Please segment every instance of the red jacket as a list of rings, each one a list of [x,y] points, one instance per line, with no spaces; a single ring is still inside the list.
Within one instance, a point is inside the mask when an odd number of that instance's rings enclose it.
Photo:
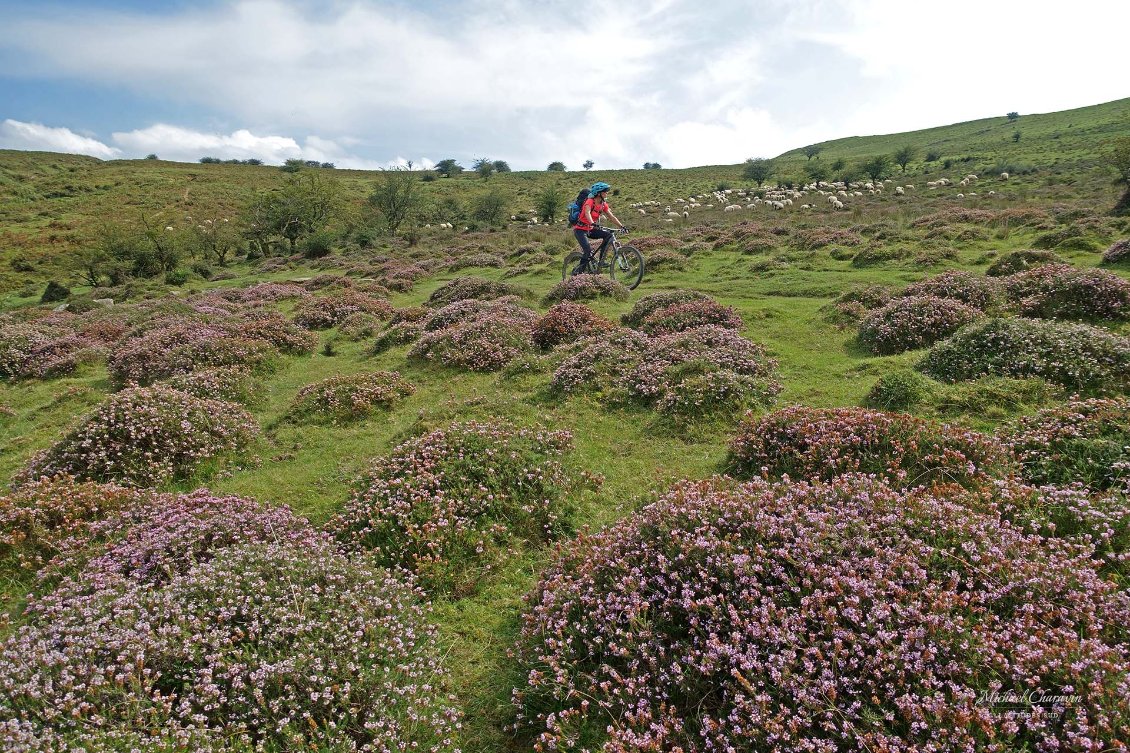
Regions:
[[[586,231],[593,230],[594,224],[586,224],[584,219],[586,207],[587,208],[594,223],[599,222],[600,215],[609,209],[607,202],[597,204],[594,199],[590,197],[583,203],[579,217],[578,223],[573,228]]]

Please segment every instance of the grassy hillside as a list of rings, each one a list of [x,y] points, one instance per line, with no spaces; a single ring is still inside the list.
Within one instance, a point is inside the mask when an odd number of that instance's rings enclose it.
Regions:
[[[799,192],[781,210],[758,202],[739,165],[670,170],[466,175],[421,183],[430,205],[501,191],[521,217],[547,184],[569,191],[599,176],[619,189],[613,205],[650,264],[641,286],[629,294],[581,300],[610,327],[651,294],[690,289],[713,298],[750,351],[772,361],[778,392],[771,406],[731,369],[743,359],[694,352],[684,361],[613,377],[602,371],[571,393],[553,379],[580,347],[534,348],[528,329],[548,313],[572,239],[563,226],[514,221],[496,228],[415,228],[397,235],[362,236],[362,205],[380,174],[336,170],[350,207],[328,256],[240,257],[169,285],[162,276],[91,290],[73,272],[73,256],[108,223],[238,214],[249,194],[281,186],[288,176],[276,168],[97,159],[0,151],[0,369],[0,480],[10,481],[125,389],[130,362],[155,369],[196,336],[191,364],[173,362],[170,371],[196,373],[245,352],[256,397],[212,411],[215,418],[246,410],[262,430],[238,451],[221,453],[155,485],[162,492],[184,492],[201,487],[289,508],[317,527],[327,526],[373,483],[366,473],[408,442],[465,420],[570,432],[564,467],[582,480],[559,498],[563,519],[551,536],[506,533],[522,521],[520,507],[495,520],[485,560],[470,547],[448,563],[459,586],[429,590],[445,677],[436,681],[464,718],[453,742],[466,753],[531,750],[537,725],[519,726],[512,693],[529,684],[532,666],[514,653],[531,596],[550,563],[663,495],[679,480],[704,480],[721,473],[777,478],[781,469],[737,470],[733,443],[745,424],[783,408],[899,408],[923,423],[929,436],[898,437],[863,460],[864,470],[931,473],[883,453],[914,452],[940,435],[962,447],[1014,435],[1021,417],[1066,404],[1072,393],[1111,399],[1102,435],[1073,446],[1070,479],[1090,483],[1125,467],[1130,439],[1130,266],[1103,253],[1130,236],[1130,221],[1108,214],[1120,195],[1101,159],[1107,138],[1130,134],[1130,99],[1064,113],[976,121],[919,132],[828,141],[817,159],[856,161],[912,143],[921,156],[880,191],[857,185]],[[1092,682],[1071,674],[1099,645],[1130,646],[1123,626],[1075,623],[1072,608],[1101,590],[1125,591],[1130,503],[1110,482],[1073,516],[1071,494],[1007,508],[1016,521],[963,547],[968,531],[915,531],[947,556],[893,568],[930,579],[929,629],[890,641],[897,648],[948,640],[945,668],[968,693],[930,696],[945,708],[1006,675],[989,659],[1014,650],[1003,644],[979,650],[994,632],[966,633],[1026,614],[1016,599],[1029,599],[1037,615],[1058,614],[1067,654],[1023,666],[1028,687],[1074,684],[1093,711],[1115,717],[1124,706],[1110,656],[1085,671],[1112,673]],[[857,671],[794,643],[818,639],[817,629],[787,635],[800,666],[776,677],[685,666],[689,681],[665,701],[694,724],[738,684],[774,686],[816,675],[848,684],[819,703],[848,715]],[[433,294],[465,276],[514,286],[509,301],[489,309],[486,336],[455,341],[450,349],[416,350],[425,338],[376,347],[396,327],[438,316]],[[925,374],[925,335],[947,344],[960,317],[1051,331],[1048,357],[1011,346],[985,372],[969,378]],[[322,380],[396,370],[415,390],[356,420],[297,421],[292,407],[303,389]],[[904,740],[1006,727],[970,721],[970,713],[924,717],[923,731],[895,719],[909,695],[882,699],[889,678],[869,685],[858,720]],[[0,595],[7,618],[0,636],[39,619],[22,611],[26,594],[50,588],[16,557],[19,539],[0,539]],[[960,466],[936,488],[965,513],[946,512],[944,524],[997,516],[992,481],[1031,471],[992,468],[966,499]],[[1041,583],[1043,559],[1066,551],[1054,537],[1091,536],[1114,554],[1103,567],[1073,558],[1069,598]],[[767,602],[731,598],[748,592],[693,576],[679,588],[718,587],[703,598],[681,597],[696,624],[716,625]],[[550,465],[544,458],[476,449],[444,481],[455,484],[472,469],[528,462],[517,488]],[[809,572],[780,541],[825,516],[796,514],[759,555],[780,565],[766,581]],[[616,702],[592,696],[613,710],[577,724],[578,745],[597,750],[611,733],[636,723]],[[623,633],[682,640],[691,628],[624,607]],[[852,539],[874,523],[865,517],[821,540],[820,555],[850,557],[820,577],[853,570]],[[960,625],[948,621],[986,581],[1016,576],[1013,590]],[[926,303],[882,332],[900,347],[876,347],[860,324],[912,298]],[[742,556],[737,533],[725,534],[700,571],[725,554],[717,570],[753,573],[760,560]],[[458,358],[517,339],[520,352],[495,370],[472,371]],[[988,276],[1007,261],[1050,257],[1062,264],[1052,275]],[[790,708],[839,749],[860,749],[860,739],[803,718],[791,697],[764,702]],[[619,661],[612,650],[592,663],[562,661],[562,672],[580,684]],[[643,359],[670,345],[653,332],[638,352],[602,333],[589,343],[615,343],[611,355]],[[37,300],[51,278],[71,284],[70,311],[55,313]],[[770,622],[824,592],[861,586],[829,581],[764,612]],[[859,446],[844,438],[820,464],[789,471],[795,480],[819,476]],[[644,526],[665,545],[695,547],[715,530],[709,525],[677,535]],[[917,525],[923,501],[902,496],[883,525]],[[1035,749],[1041,733],[1024,731],[992,740],[1008,751]],[[268,320],[278,342],[304,341],[289,351],[246,343]],[[927,188],[926,181],[972,173],[983,173],[972,185]],[[748,635],[700,636],[702,645],[754,646]],[[343,301],[362,306],[361,315],[316,321]],[[942,594],[968,561],[998,570],[973,574]],[[444,499],[497,492],[490,477]],[[1126,739],[1119,729],[1095,728],[1096,748]],[[648,392],[649,378],[673,380],[667,403]],[[802,152],[779,156],[782,175],[804,168]],[[887,603],[868,594],[862,618],[886,615]],[[897,661],[889,677],[912,683],[923,677]],[[1026,168],[1004,181],[986,170],[1015,163]],[[853,616],[822,606],[812,625]],[[782,509],[799,510],[806,492],[787,491]],[[1010,547],[973,552],[995,536],[1009,536]],[[950,368],[979,362],[973,349],[950,359]],[[548,712],[571,698],[530,702],[529,708]],[[451,329],[480,322],[470,305]],[[860,547],[901,541],[880,531]],[[1068,722],[1048,722],[1054,738],[1065,740]],[[600,587],[636,582],[632,573],[607,579]],[[903,298],[909,285],[925,281],[934,288]],[[235,640],[239,667],[254,647]],[[670,552],[658,562],[699,565]],[[1044,629],[1000,631],[1045,639]],[[5,502],[0,520],[22,522]],[[941,160],[922,163],[926,149],[938,149]],[[579,607],[570,619],[578,625],[591,616]],[[321,728],[309,717],[295,735]],[[656,200],[642,215],[628,204]],[[891,594],[918,593],[900,582]],[[1039,532],[1016,544],[1019,529]],[[170,679],[163,691],[188,692]],[[115,709],[135,708],[118,694]]]

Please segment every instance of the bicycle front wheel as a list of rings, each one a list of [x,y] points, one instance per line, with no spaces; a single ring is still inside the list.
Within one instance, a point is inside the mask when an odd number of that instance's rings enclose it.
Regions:
[[[641,282],[644,272],[644,258],[640,251],[632,246],[623,246],[616,251],[611,264],[610,275],[612,279],[620,282],[630,289],[635,289]]]
[[[579,266],[582,258],[581,251],[573,251],[565,256],[562,268],[562,281],[568,280]]]

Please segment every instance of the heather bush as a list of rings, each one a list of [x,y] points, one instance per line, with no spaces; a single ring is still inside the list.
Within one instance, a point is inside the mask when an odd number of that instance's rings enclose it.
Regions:
[[[1053,252],[1045,250],[1019,250],[1005,254],[993,262],[986,271],[987,276],[1002,277],[1012,275],[1042,265],[1067,263]]]
[[[866,405],[883,410],[908,410],[928,401],[935,392],[930,380],[917,372],[909,370],[896,370],[882,374],[870,390],[866,398]]]
[[[617,301],[627,301],[630,296],[630,290],[621,283],[606,277],[594,274],[583,274],[574,276],[555,285],[544,297],[542,301],[544,305],[551,305],[563,301],[589,300],[603,298],[610,298]]]
[[[159,380],[208,368],[227,366],[243,366],[255,371],[265,370],[273,365],[278,354],[277,348],[267,341],[233,335],[226,327],[188,321],[164,326],[156,326],[123,339],[111,351],[107,365],[111,377],[118,386],[133,384],[147,385]]]
[[[338,334],[351,341],[358,341],[372,337],[384,327],[381,318],[367,312],[355,312],[341,321],[338,326]]]
[[[257,403],[261,397],[263,386],[261,380],[255,378],[249,370],[241,366],[223,366],[171,377],[160,384],[202,399],[224,401],[249,405]]]
[[[892,293],[890,289],[881,285],[864,285],[850,288],[840,295],[829,304],[823,308],[825,319],[835,324],[855,324],[861,320],[871,311],[881,308],[891,301]]]
[[[1092,546],[1045,540],[970,504],[971,493],[952,486],[910,492],[893,490],[872,477],[848,476],[826,483],[683,483],[631,518],[564,549],[530,595],[516,656],[526,675],[513,696],[518,726],[539,749],[628,751],[879,750],[922,751],[1115,750],[1130,736],[1130,705],[1125,668],[1130,661],[1125,594],[1096,571]]]
[[[489,304],[477,314],[469,314],[462,319],[434,331],[424,331],[408,354],[410,359],[427,361],[472,371],[496,371],[515,359],[533,351],[534,345],[531,336],[532,328],[538,318],[536,312],[520,306],[503,304]]]
[[[1097,250],[1098,242],[1088,237],[1087,232],[1088,228],[1076,224],[1072,224],[1038,235],[1033,242],[1033,246],[1038,249],[1054,249],[1088,251]]]
[[[621,323],[629,327],[637,328],[641,326],[646,318],[658,310],[675,304],[688,303],[697,301],[712,300],[709,295],[697,291],[685,289],[676,289],[647,294],[636,301],[631,311],[621,317]]]
[[[301,302],[295,311],[294,322],[305,329],[318,330],[335,327],[351,315],[360,312],[368,313],[383,319],[388,319],[393,311],[393,307],[387,300],[375,298],[358,292],[346,291],[323,297],[312,298]]]
[[[0,325],[0,377],[12,380],[30,378],[48,378],[72,373],[82,359],[97,354],[91,347],[96,344],[64,328],[42,321],[38,322],[16,323]]]
[[[847,473],[867,473],[879,475],[893,485],[901,487],[953,482],[968,486],[983,483],[991,476],[1007,471],[1007,454],[999,442],[980,433],[929,421],[901,413],[889,413],[859,408],[821,409],[793,406],[758,417],[747,417],[730,443],[730,464],[736,474],[745,477],[812,479],[828,480]]]
[[[1095,489],[1121,489],[1130,481],[1130,397],[1111,398],[1072,399],[1066,405],[1047,408],[1030,416],[1022,417],[1005,439],[1019,464],[1021,476],[1028,482],[1038,485],[1081,483]]]
[[[579,341],[574,354],[568,357],[554,373],[551,386],[567,394],[591,389],[615,402],[633,402],[651,406],[680,420],[738,415],[745,410],[770,405],[782,388],[775,378],[777,362],[768,357],[763,347],[750,341],[733,331],[716,326],[705,326],[679,332],[651,337],[629,330]]]
[[[711,325],[734,330],[740,330],[744,323],[734,307],[722,305],[711,299],[681,303],[675,303],[654,311],[646,317],[638,327],[643,331],[653,335],[678,332],[697,327]]]
[[[861,343],[874,353],[884,355],[894,354],[930,345],[947,337],[965,325],[977,319],[981,314],[978,310],[957,300],[932,296],[897,298],[880,309],[866,316],[861,323],[858,336]]]
[[[984,376],[1035,377],[1075,390],[1122,392],[1130,390],[1130,340],[1091,325],[1024,319],[1009,318],[987,320],[970,325],[946,340],[933,345],[916,368],[937,379],[949,382],[969,380]]]
[[[376,337],[370,350],[371,354],[376,355],[384,352],[394,347],[414,342],[424,331],[420,323],[412,321],[402,321],[390,325]]]
[[[1130,239],[1123,239],[1114,243],[1103,252],[1101,263],[1107,265],[1111,265],[1120,264],[1130,260]]]
[[[684,255],[676,251],[664,248],[661,248],[648,252],[646,256],[646,268],[648,272],[654,272],[660,270],[668,270],[681,271],[689,268],[689,259]]]
[[[856,233],[849,230],[826,227],[799,229],[792,235],[791,246],[801,250],[813,250],[833,245],[854,246],[863,244],[863,238]]]
[[[249,312],[224,324],[230,333],[240,337],[267,342],[282,352],[297,355],[311,354],[318,343],[318,337],[289,321],[279,312]]]
[[[0,562],[24,570],[35,571],[41,568],[71,542],[89,538],[94,527],[114,514],[138,504],[144,498],[137,491],[116,485],[76,482],[72,477],[61,476],[35,480],[0,498]]]
[[[396,447],[389,456],[374,461],[358,482],[358,490],[342,512],[329,523],[329,531],[349,549],[364,551],[380,565],[406,568],[418,574],[426,587],[460,593],[473,588],[479,578],[503,556],[508,548],[521,541],[545,542],[566,531],[570,512],[569,495],[583,482],[562,464],[562,457],[573,447],[570,433],[517,428],[504,424],[470,422],[436,430]]]
[[[1001,287],[997,280],[965,271],[949,271],[913,284],[907,287],[903,294],[908,297],[932,296],[940,298],[957,300],[980,311],[984,311],[994,308],[1002,296]]]
[[[550,308],[533,326],[531,333],[533,343],[544,351],[559,345],[612,330],[617,326],[585,305],[564,300]]]
[[[1018,308],[1022,315],[1037,318],[1120,320],[1130,317],[1130,283],[1110,271],[1095,269],[1080,270],[1069,264],[1048,264],[1003,278],[1004,288],[1009,298]]]
[[[114,481],[133,486],[156,486],[173,479],[188,476],[204,460],[245,447],[259,431],[254,419],[240,407],[232,403],[201,399],[162,385],[144,388],[131,388],[115,394],[47,450],[35,455],[21,475],[21,479],[31,481],[41,477],[67,474],[81,480]]]
[[[505,298],[492,301],[473,299],[465,299],[456,301],[429,312],[427,316],[419,319],[424,331],[431,332],[441,330],[454,325],[463,324],[474,320],[491,311],[508,310],[516,306]]]
[[[855,267],[866,267],[889,262],[905,260],[914,257],[914,251],[907,247],[891,245],[890,246],[873,243],[854,254],[851,258],[851,264]]]
[[[395,372],[377,371],[377,372],[348,375],[339,375],[304,387],[298,392],[287,413],[289,419],[297,421],[329,421],[333,423],[342,423],[362,419],[379,410],[386,410],[415,392],[415,387]]]
[[[992,211],[965,207],[949,207],[934,213],[921,216],[910,223],[910,227],[934,230],[945,226],[960,223],[983,225],[988,225],[996,220],[996,216]]]
[[[475,253],[453,259],[447,266],[447,271],[457,271],[470,268],[501,268],[506,266],[505,259],[500,255],[493,253]]]
[[[472,299],[486,301],[511,296],[525,297],[530,294],[525,288],[507,283],[494,281],[472,276],[465,276],[456,278],[437,288],[429,297],[425,305],[431,308],[441,308],[457,301]]]
[[[301,286],[293,283],[263,282],[254,284],[244,288],[231,288],[216,292],[216,294],[232,302],[248,304],[266,304],[296,298],[309,298],[310,294]]]
[[[0,723],[30,751],[192,750],[196,751],[337,749],[451,751],[458,715],[439,694],[444,678],[435,631],[415,593],[385,573],[346,559],[326,540],[309,534],[303,542],[242,543],[214,550],[212,556],[187,568],[158,589],[112,578],[91,594],[32,604],[44,614],[7,639],[0,650],[7,701],[0,709]]]

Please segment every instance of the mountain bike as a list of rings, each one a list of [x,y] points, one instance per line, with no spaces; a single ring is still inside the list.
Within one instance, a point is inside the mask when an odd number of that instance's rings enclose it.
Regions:
[[[581,269],[582,252],[576,249],[565,256],[562,269],[562,277],[563,281],[576,274],[602,274],[607,272],[612,279],[620,282],[630,289],[636,288],[642,280],[645,266],[644,258],[641,252],[633,246],[620,244],[619,236],[626,230],[617,228],[610,228],[613,235],[607,247],[597,257],[591,258],[585,267]]]

